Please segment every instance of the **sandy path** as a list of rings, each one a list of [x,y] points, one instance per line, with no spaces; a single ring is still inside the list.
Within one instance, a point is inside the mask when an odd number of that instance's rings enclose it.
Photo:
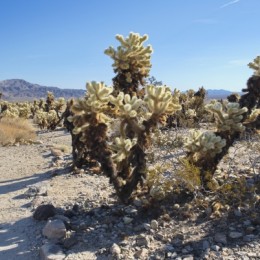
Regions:
[[[50,171],[49,164],[50,158],[42,156],[46,145],[34,144],[35,145],[4,147],[0,147],[0,225],[0,259],[6,259],[10,260],[14,259],[25,260],[38,259],[38,251],[41,240],[41,230],[43,223],[36,222],[32,218],[32,211],[31,204],[32,198],[27,198],[24,194],[30,185],[42,185],[42,182],[49,179],[50,174],[48,174]],[[38,139],[42,139],[46,137],[40,135]]]

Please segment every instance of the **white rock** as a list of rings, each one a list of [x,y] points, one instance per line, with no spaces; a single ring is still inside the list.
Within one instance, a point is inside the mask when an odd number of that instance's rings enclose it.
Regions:
[[[126,217],[123,218],[124,223],[127,224],[131,223],[133,220],[132,218],[126,216]]]
[[[64,238],[66,235],[66,228],[62,220],[58,219],[54,219],[56,220],[49,220],[43,229],[43,235],[47,237],[49,239],[57,239]]]
[[[152,220],[150,226],[151,224],[151,228],[155,230],[157,230],[159,226],[158,222],[156,220]]]
[[[115,243],[114,243],[111,248],[110,251],[112,254],[113,255],[118,256],[121,252],[121,248]]]
[[[66,255],[63,252],[60,246],[57,245],[52,243],[45,243],[40,249],[40,256],[42,260],[61,260],[65,259]]]
[[[244,235],[240,232],[237,232],[233,231],[235,232],[230,232],[229,235],[230,238],[235,239],[242,237]]]

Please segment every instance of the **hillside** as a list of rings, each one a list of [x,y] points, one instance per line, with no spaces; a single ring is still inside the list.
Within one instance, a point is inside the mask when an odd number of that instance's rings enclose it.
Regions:
[[[10,101],[28,101],[41,98],[45,98],[47,94],[47,91],[53,92],[53,93],[56,98],[60,97],[64,97],[66,99],[74,97],[76,98],[81,97],[85,95],[85,90],[77,89],[63,89],[56,87],[52,87],[42,86],[37,84],[33,84],[21,79],[13,79],[9,80],[0,81],[0,94],[2,91],[2,99]],[[221,89],[217,90],[207,89],[207,99],[225,99],[229,95],[233,93],[229,91]]]
[[[85,92],[85,90],[77,89],[63,89],[56,87],[52,87],[42,86],[37,84],[33,84],[21,79],[10,79],[12,80],[8,80],[0,81],[0,92],[2,93],[2,97],[4,100],[13,101],[28,101],[41,98],[46,98],[47,93],[48,91],[53,92],[53,93],[56,98],[60,97],[64,97],[66,99],[70,98],[75,97],[75,98],[84,96]]]
[[[227,96],[231,95],[229,94],[235,93],[242,94],[239,92],[232,92],[227,90],[219,89],[217,90],[213,89],[209,89],[205,91],[207,91],[207,99],[223,99],[227,98]]]

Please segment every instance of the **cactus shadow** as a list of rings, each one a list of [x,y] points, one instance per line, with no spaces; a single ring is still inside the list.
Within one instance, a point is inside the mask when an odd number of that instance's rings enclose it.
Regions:
[[[38,173],[34,175],[21,178],[12,179],[3,181],[0,181],[0,195],[8,194],[9,193],[23,189],[25,188],[23,187],[27,187],[38,184],[51,178],[56,175],[67,174],[71,172],[71,166],[64,167],[66,168],[52,169],[45,172],[39,173]],[[14,199],[22,199],[24,195],[19,195],[13,198]]]
[[[260,210],[251,208],[240,217],[236,216],[230,211],[225,216],[213,219],[206,218],[202,215],[198,217],[195,221],[188,220],[179,222],[178,219],[176,223],[181,223],[181,231],[176,233],[177,234],[170,238],[170,242],[164,243],[164,246],[153,253],[155,257],[163,256],[163,259],[168,259],[172,255],[181,257],[190,256],[194,259],[222,259],[223,257],[222,252],[227,257],[236,255],[237,259],[245,259],[242,257],[247,257],[247,252],[254,253],[257,260],[260,255],[252,244],[259,245],[260,241],[260,218],[258,219],[250,217],[249,212],[256,212],[260,217]],[[248,227],[252,227],[253,231],[248,233]],[[201,231],[201,235],[197,233]],[[233,231],[233,236],[231,235]]]

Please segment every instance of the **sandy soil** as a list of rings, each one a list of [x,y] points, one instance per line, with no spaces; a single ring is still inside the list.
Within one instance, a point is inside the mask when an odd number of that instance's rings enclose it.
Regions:
[[[69,143],[69,136],[60,131],[51,133],[39,134],[38,138],[43,144],[24,145],[18,146],[0,147],[0,194],[1,198],[0,223],[0,259],[6,259],[10,260],[14,259],[25,260],[38,259],[39,246],[41,245],[41,231],[44,224],[33,220],[32,215],[32,211],[34,207],[32,204],[33,198],[29,197],[25,194],[30,186],[42,186],[49,185],[50,178],[55,169],[51,164],[51,158],[48,145],[53,144],[60,141],[60,137]],[[56,141],[53,140],[55,137]]]
[[[4,147],[0,147],[0,194],[1,198],[0,213],[0,260],[35,260],[40,258],[39,249],[46,241],[42,234],[42,230],[47,221],[35,221],[32,216],[35,208],[42,203],[51,203],[58,209],[72,208],[75,204],[84,205],[85,210],[82,214],[71,219],[73,225],[79,228],[78,234],[81,242],[66,252],[66,260],[83,259],[87,260],[96,259],[111,259],[110,251],[113,244],[117,243],[122,250],[121,255],[118,259],[142,259],[133,257],[145,248],[136,245],[140,235],[152,238],[147,252],[149,256],[143,259],[166,259],[162,255],[174,256],[175,252],[167,252],[168,248],[174,247],[180,259],[184,259],[190,247],[195,253],[196,246],[201,244],[204,248],[207,259],[257,259],[258,255],[260,234],[260,225],[255,224],[251,242],[243,241],[248,237],[244,230],[244,223],[248,222],[247,216],[235,217],[233,224],[228,222],[224,218],[216,221],[209,219],[199,223],[175,219],[167,220],[157,218],[159,225],[156,231],[149,227],[154,216],[147,217],[140,214],[141,210],[139,206],[128,206],[117,203],[113,188],[109,184],[107,178],[101,175],[85,174],[72,175],[70,170],[71,154],[64,154],[57,159],[51,149],[55,145],[65,144],[70,147],[70,135],[61,129],[53,132],[38,132],[38,144]],[[249,171],[255,158],[259,158],[259,154],[255,151],[251,152],[244,146],[240,149],[241,143],[237,147],[231,149],[233,155],[229,161],[220,167],[230,167],[233,173],[237,173],[237,168]],[[30,187],[39,187],[48,193],[35,196],[27,194]],[[233,230],[242,232],[243,236],[240,241],[229,239],[228,234]],[[219,232],[228,238],[227,244],[221,245],[214,236]],[[259,164],[254,170],[253,174],[259,174]],[[234,156],[239,151],[240,157]],[[182,238],[182,245],[177,243]],[[133,223],[128,223],[129,217]],[[154,258],[148,258],[153,254]]]

